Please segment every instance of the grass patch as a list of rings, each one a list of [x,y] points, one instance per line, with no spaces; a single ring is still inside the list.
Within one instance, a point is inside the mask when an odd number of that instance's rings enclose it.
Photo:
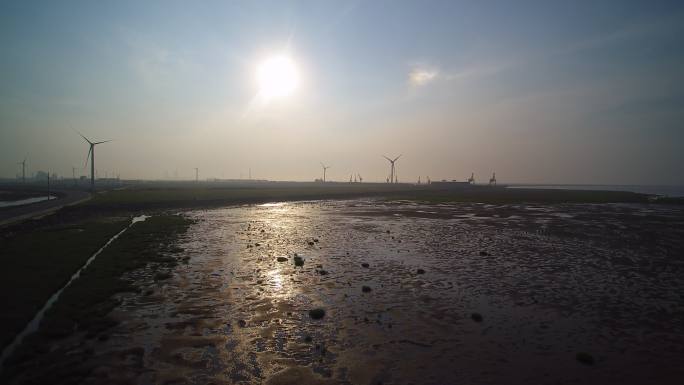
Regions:
[[[3,305],[3,310],[0,314],[0,346],[5,347],[23,328],[46,302],[51,295],[66,284],[72,275],[84,264],[86,260],[112,237],[130,223],[130,218],[111,218],[106,220],[84,222],[71,225],[66,225],[36,229],[30,232],[17,233],[0,238],[0,262],[3,266],[0,270],[0,300]]]
[[[142,282],[133,282],[123,278],[124,273],[152,264],[161,271],[151,278],[156,280],[167,279],[172,275],[166,270],[176,265],[176,257],[167,254],[179,251],[174,248],[173,241],[180,234],[186,231],[191,221],[181,216],[171,215],[164,215],[150,218],[143,222],[136,223],[103,251],[74,283],[64,291],[53,307],[47,312],[38,332],[28,336],[24,343],[7,362],[8,376],[18,373],[30,373],[29,367],[50,368],[52,364],[63,368],[64,361],[54,352],[48,352],[52,339],[64,337],[76,332],[84,334],[85,338],[103,337],[116,322],[107,316],[118,303],[113,295],[123,292],[143,293],[138,285]],[[91,361],[85,360],[75,364],[86,373],[88,368],[82,367]]]
[[[620,191],[598,191],[582,190],[497,188],[478,187],[471,189],[448,191],[450,190],[418,190],[412,193],[403,193],[389,194],[388,199],[400,199],[413,200],[428,203],[449,203],[453,202],[474,203],[504,204],[525,203],[541,203],[546,204],[569,203],[649,203],[649,195]]]

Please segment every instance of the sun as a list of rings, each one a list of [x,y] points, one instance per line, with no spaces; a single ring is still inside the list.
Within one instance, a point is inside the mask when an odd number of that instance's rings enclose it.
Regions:
[[[290,57],[282,55],[274,56],[267,59],[260,64],[257,71],[257,78],[260,94],[268,100],[273,99],[279,99],[289,96],[296,91],[299,84],[299,74],[295,63]]]

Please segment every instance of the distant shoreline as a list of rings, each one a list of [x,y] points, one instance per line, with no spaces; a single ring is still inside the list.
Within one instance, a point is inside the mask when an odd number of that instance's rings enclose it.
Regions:
[[[672,185],[611,185],[589,184],[508,184],[506,187],[516,189],[548,189],[571,190],[604,191],[621,191],[652,195],[657,195],[665,197],[684,197],[684,186]]]

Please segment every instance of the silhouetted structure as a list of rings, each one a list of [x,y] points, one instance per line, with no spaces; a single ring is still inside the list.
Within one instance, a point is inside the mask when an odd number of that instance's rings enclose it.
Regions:
[[[383,155],[382,156],[389,161],[391,166],[390,169],[390,175],[388,179],[388,183],[397,183],[397,179],[395,176],[395,162],[404,154],[400,154],[400,155],[393,159],[388,158],[387,156]]]
[[[467,183],[471,184],[475,184],[475,182],[474,173],[471,173],[471,176],[468,178]]]
[[[112,141],[111,140],[96,142],[92,142],[79,132],[79,134],[89,145],[89,151],[88,155],[90,156],[91,170],[91,190],[94,191],[95,189],[95,179],[94,156],[94,150],[96,145],[108,142]],[[85,167],[88,162],[88,157],[87,155]]]
[[[23,161],[18,163],[22,165],[22,183],[25,183],[25,173],[26,159],[25,157]]]
[[[323,177],[322,182],[326,183],[326,173],[327,169],[331,167],[332,166],[328,166],[324,165],[322,162],[320,163],[323,169]]]

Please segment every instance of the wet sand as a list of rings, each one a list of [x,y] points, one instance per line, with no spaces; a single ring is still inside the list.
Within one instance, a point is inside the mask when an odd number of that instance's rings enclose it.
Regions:
[[[145,284],[144,295],[125,294],[113,315],[121,321],[106,340],[84,341],[75,335],[59,343],[61,349],[90,350],[92,359],[102,363],[84,383],[303,384],[349,383],[353,384],[628,383],[679,383],[684,371],[680,366],[684,356],[684,207],[640,204],[496,205],[462,203],[425,205],[399,201],[354,200],[350,201],[301,202],[191,211],[185,214],[198,220],[178,242],[189,262],[176,268],[172,279],[155,283],[153,269],[136,270],[129,278]],[[323,319],[312,319],[308,312],[316,307],[326,310]],[[579,351],[592,355],[593,365],[577,361]],[[295,255],[305,260],[302,267],[295,266]]]

